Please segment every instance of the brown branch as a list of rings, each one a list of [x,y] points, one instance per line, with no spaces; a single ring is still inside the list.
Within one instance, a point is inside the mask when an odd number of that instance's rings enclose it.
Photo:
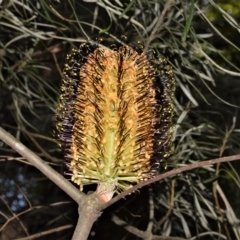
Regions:
[[[227,223],[224,219],[224,215],[221,210],[221,209],[217,192],[218,180],[219,179],[216,179],[213,184],[213,194],[215,202],[217,209],[218,212],[221,218],[224,229],[228,240],[231,240],[231,237],[229,232]],[[231,129],[230,131],[226,131],[226,133],[223,140],[223,143],[220,149],[220,156],[221,158],[226,148],[226,145],[230,136],[231,132]],[[216,168],[215,175],[217,176],[219,175],[220,167],[221,164],[219,163],[216,164]]]
[[[115,197],[110,201],[102,206],[101,210],[102,210],[108,207],[114,203],[139,189],[145,186],[163,179],[166,178],[171,177],[180,173],[191,170],[209,165],[211,165],[222,162],[229,162],[231,161],[240,160],[240,154],[236,155],[234,155],[226,157],[218,158],[204,161],[195,163],[190,165],[185,166],[180,168],[174,169],[165,173],[161,174],[158,175],[153,178],[148,180],[149,181],[142,182],[134,186]]]
[[[227,223],[224,219],[224,215],[221,209],[218,196],[217,191],[218,181],[216,180],[213,184],[213,194],[217,211],[219,214],[222,221],[223,226],[227,237],[227,240],[231,240],[230,234],[228,228]],[[216,176],[218,176],[219,172],[220,164],[219,162],[216,167]],[[219,230],[221,231],[220,228]]]
[[[24,222],[20,221],[19,216],[21,214],[15,214],[11,209],[9,205],[6,200],[2,197],[0,197],[0,198],[4,203],[7,208],[11,213],[12,217],[8,217],[5,215],[1,213],[2,216],[8,220],[1,226],[0,231],[1,232],[2,232],[4,228],[8,225],[8,223],[12,221],[12,219],[17,219],[25,233],[27,235],[29,234],[27,229],[23,223]]]

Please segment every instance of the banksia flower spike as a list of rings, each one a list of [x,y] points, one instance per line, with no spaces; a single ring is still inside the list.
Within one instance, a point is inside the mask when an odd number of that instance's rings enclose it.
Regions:
[[[81,45],[79,50],[73,49],[71,54],[67,55],[63,73],[63,79],[60,98],[56,116],[58,134],[65,157],[68,174],[73,182],[79,185],[82,191],[83,185],[95,183],[113,186],[119,191],[126,190],[134,184],[148,179],[155,175],[160,162],[169,156],[173,129],[172,123],[174,108],[173,104],[174,100],[175,83],[171,67],[165,59],[157,59],[142,52],[141,48],[126,46],[107,48],[101,46],[95,42],[88,42]]]

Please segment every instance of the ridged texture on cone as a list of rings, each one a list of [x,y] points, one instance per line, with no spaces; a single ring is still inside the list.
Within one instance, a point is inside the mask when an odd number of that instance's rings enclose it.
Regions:
[[[56,116],[58,136],[64,153],[68,170],[66,174],[71,176],[71,180],[80,186],[81,191],[83,185],[104,182],[116,185],[118,191],[127,189],[134,183],[146,180],[154,176],[161,160],[168,157],[170,153],[171,139],[173,130],[172,121],[174,109],[173,105],[175,88],[175,83],[171,67],[165,59],[156,59],[145,54],[138,48],[127,46],[115,47],[111,49],[101,47],[96,43],[88,42],[81,45],[79,50],[73,49],[71,54],[67,55],[63,73],[63,79],[60,98]]]

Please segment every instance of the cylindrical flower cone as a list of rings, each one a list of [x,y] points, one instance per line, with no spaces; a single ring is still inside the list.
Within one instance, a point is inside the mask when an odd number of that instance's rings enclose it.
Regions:
[[[171,139],[173,131],[173,126],[172,122],[174,110],[173,102],[174,102],[175,83],[171,67],[165,59],[157,59],[142,52],[140,48],[125,46],[115,47],[111,49],[105,48],[96,43],[87,42],[81,45],[79,50],[73,49],[71,54],[67,55],[63,73],[63,79],[60,98],[56,116],[58,133],[68,169],[68,174],[73,182],[79,185],[82,191],[83,185],[95,183],[119,191],[126,190],[134,184],[148,179],[154,176],[161,160],[167,158],[170,154]]]

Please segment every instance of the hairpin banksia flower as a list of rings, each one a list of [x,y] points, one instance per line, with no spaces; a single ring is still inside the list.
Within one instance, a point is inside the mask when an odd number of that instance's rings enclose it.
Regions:
[[[88,42],[81,45],[79,50],[73,49],[71,54],[67,55],[63,73],[63,79],[56,117],[58,134],[65,157],[67,167],[72,181],[80,186],[81,191],[84,185],[94,183],[98,184],[105,183],[115,187],[118,191],[128,189],[134,183],[146,180],[154,176],[161,160],[167,158],[170,154],[171,139],[173,131],[172,123],[174,108],[173,104],[174,100],[175,82],[171,68],[166,59],[157,59],[144,53],[141,49],[129,46],[112,47],[111,49],[103,47],[94,42]]]

